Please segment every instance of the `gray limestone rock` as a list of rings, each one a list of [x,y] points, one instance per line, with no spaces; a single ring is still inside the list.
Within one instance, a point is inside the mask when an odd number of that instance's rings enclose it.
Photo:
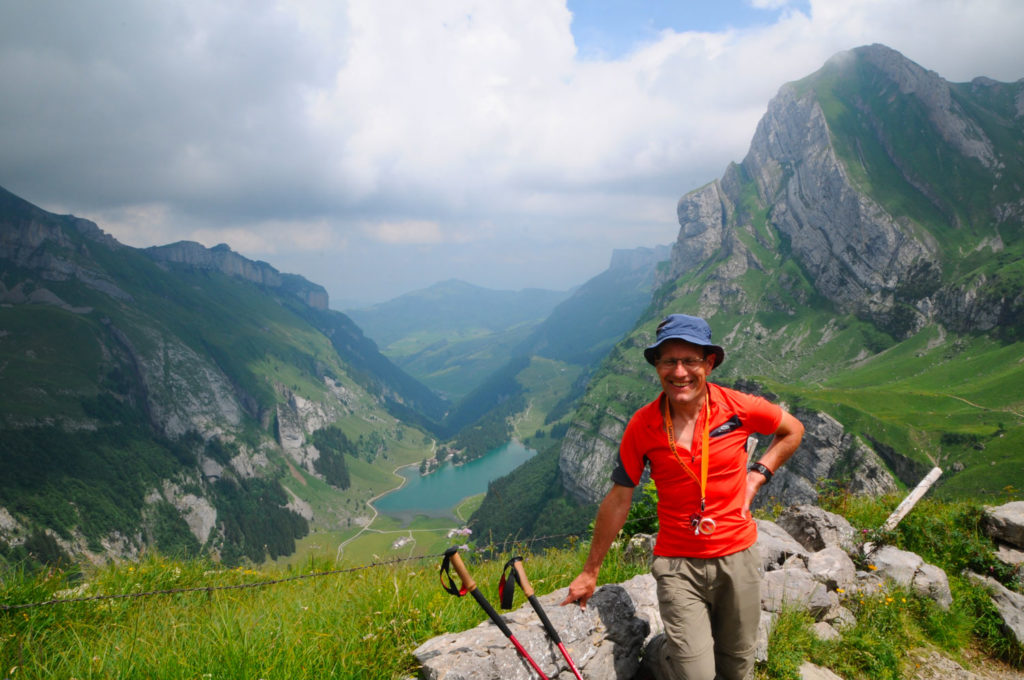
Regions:
[[[804,662],[798,670],[801,680],[843,680],[843,678],[827,668],[815,665],[809,662]]]
[[[538,598],[577,666],[585,677],[594,679],[631,678],[637,672],[642,649],[651,629],[650,622],[638,614],[649,615],[653,578],[648,576],[617,585],[606,585],[597,590],[585,609],[572,605],[564,607],[559,606],[568,589],[562,589]],[[468,680],[525,679],[535,677],[535,673],[517,653],[511,643],[489,619],[469,631],[436,637],[423,644],[412,652],[422,665],[421,675],[428,680]],[[504,617],[514,636],[550,678],[570,671],[557,648],[546,635],[535,613],[528,603]],[[470,600],[464,606],[476,606]]]
[[[996,507],[986,507],[984,515],[984,527],[987,535],[997,540],[1019,549],[1024,549],[1024,501],[1015,501]]]
[[[796,505],[783,510],[776,523],[790,534],[808,551],[816,552],[830,546],[836,546],[850,553],[855,549],[856,531],[845,518],[816,506],[806,505]]]
[[[757,544],[761,557],[763,571],[770,571],[778,568],[792,555],[806,556],[808,554],[804,547],[779,525],[769,520],[756,520],[758,532]]]
[[[816,618],[822,616],[839,602],[834,593],[829,593],[824,584],[814,580],[810,573],[806,569],[788,568],[766,573],[762,582],[762,608],[767,611],[779,613],[786,607],[805,610]]]
[[[807,568],[814,578],[823,583],[831,590],[847,587],[856,582],[856,568],[853,561],[846,552],[836,546],[831,546],[809,555],[807,559]]]
[[[971,579],[988,589],[993,602],[1003,619],[1005,631],[1020,645],[1024,645],[1024,595],[1011,591],[994,579],[976,574],[970,572]]]

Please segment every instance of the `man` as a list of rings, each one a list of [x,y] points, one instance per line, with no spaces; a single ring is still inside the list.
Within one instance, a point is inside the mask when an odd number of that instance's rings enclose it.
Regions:
[[[577,601],[583,608],[594,592],[602,560],[627,519],[633,493],[647,464],[657,488],[659,527],[652,564],[666,636],[651,662],[662,672],[685,680],[743,679],[753,667],[755,641],[760,614],[760,560],[756,547],[756,526],[749,509],[756,492],[795,451],[803,437],[803,424],[770,401],[706,382],[709,374],[724,361],[724,349],[712,343],[710,326],[701,318],[673,313],[658,326],[655,343],[644,349],[644,356],[657,370],[663,391],[656,400],[638,410],[628,424],[620,444],[620,463],[611,476],[613,484],[599,508],[589,554],[583,569],[570,586],[564,605]],[[747,466],[746,440],[752,432],[775,435],[758,462]]]

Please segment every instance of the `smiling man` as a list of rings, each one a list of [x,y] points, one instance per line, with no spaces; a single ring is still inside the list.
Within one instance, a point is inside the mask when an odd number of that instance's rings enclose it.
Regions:
[[[656,342],[644,350],[645,359],[656,368],[663,390],[657,399],[639,409],[628,423],[620,445],[619,466],[612,472],[612,486],[599,508],[589,554],[583,569],[570,586],[564,605],[577,601],[584,608],[596,587],[599,569],[610,546],[627,519],[634,490],[648,464],[657,489],[659,527],[651,570],[657,582],[659,603],[666,634],[648,653],[648,662],[659,677],[699,680],[717,678],[743,680],[753,667],[755,639],[760,615],[760,559],[756,549],[757,530],[749,508],[756,493],[799,446],[805,428],[796,418],[768,400],[707,382],[709,374],[725,360],[724,348],[712,343],[710,328],[704,319],[675,313],[665,318],[657,328]],[[775,435],[760,460],[748,466],[746,440],[753,433]]]

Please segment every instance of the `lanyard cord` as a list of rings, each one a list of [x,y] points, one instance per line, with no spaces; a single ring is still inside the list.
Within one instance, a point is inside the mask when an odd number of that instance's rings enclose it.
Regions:
[[[705,394],[705,418],[702,445],[701,474],[700,478],[685,464],[678,454],[675,443],[674,429],[667,394],[665,400],[665,425],[670,448],[675,458],[679,464],[699,485],[701,497],[700,504],[701,513],[704,513],[709,460],[710,390]]]

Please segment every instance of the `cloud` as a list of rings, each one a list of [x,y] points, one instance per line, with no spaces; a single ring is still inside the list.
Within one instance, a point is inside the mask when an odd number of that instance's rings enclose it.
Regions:
[[[382,222],[365,225],[365,232],[374,240],[382,243],[404,245],[438,244],[444,241],[440,226],[437,221],[421,220],[406,220],[398,222]]]
[[[1017,34],[1024,21],[1024,3],[1008,0],[813,0],[809,5],[755,0],[753,6],[782,11],[774,22],[713,32],[654,30],[618,58],[581,58],[574,39],[572,13],[551,0],[416,2],[401,0],[257,0],[246,2],[83,0],[70,4],[39,0],[0,5],[0,184],[48,208],[87,216],[132,246],[186,239],[229,243],[237,251],[307,275],[343,298],[351,287],[390,296],[455,275],[483,285],[569,287],[605,269],[612,249],[668,243],[676,237],[675,204],[679,196],[720,176],[729,162],[741,160],[767,103],[783,83],[807,76],[838,51],[883,42],[952,81],[983,75],[1010,81],[1024,76],[1024,48]]]

